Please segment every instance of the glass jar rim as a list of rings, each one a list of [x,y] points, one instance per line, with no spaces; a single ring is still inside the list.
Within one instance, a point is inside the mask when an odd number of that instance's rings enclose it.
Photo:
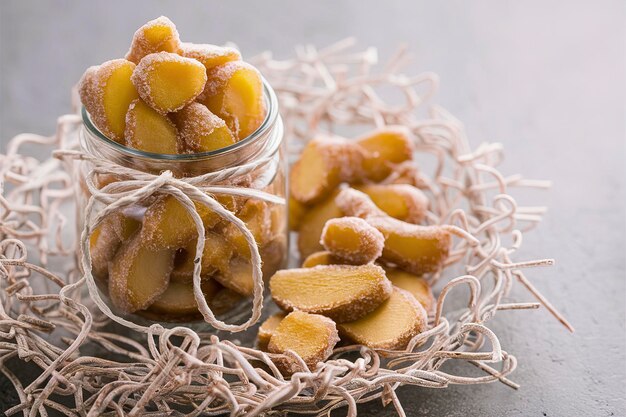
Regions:
[[[125,146],[109,138],[96,127],[91,118],[91,116],[84,106],[82,106],[81,113],[83,124],[92,135],[100,140],[106,145],[117,151],[132,157],[148,158],[153,160],[172,161],[191,161],[198,160],[220,156],[235,152],[254,142],[265,135],[273,126],[278,116],[278,101],[275,92],[264,77],[261,77],[263,85],[264,97],[267,103],[267,112],[264,120],[260,126],[252,133],[243,139],[231,145],[215,150],[206,152],[186,154],[162,154],[143,151]]]

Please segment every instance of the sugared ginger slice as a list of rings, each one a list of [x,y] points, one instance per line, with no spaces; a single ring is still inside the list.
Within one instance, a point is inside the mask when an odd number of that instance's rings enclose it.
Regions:
[[[193,291],[193,283],[170,282],[167,288],[152,304],[149,308],[149,311],[158,313],[171,319],[178,317],[190,317],[199,315],[197,304]],[[208,300],[212,299],[221,287],[214,281],[210,279],[202,282],[201,289],[206,299]]]
[[[228,267],[228,263],[233,253],[233,246],[221,235],[210,231],[205,233],[205,243],[201,261],[201,277],[209,277],[217,271],[223,271]],[[179,282],[192,282],[197,239],[191,239],[177,258],[177,262],[171,276],[171,280]]]
[[[328,251],[320,251],[311,254],[304,260],[301,266],[303,268],[311,268],[315,266],[322,265],[341,265],[347,263],[345,259],[342,259],[334,255]]]
[[[82,102],[97,128],[107,137],[120,143],[124,143],[124,137],[126,114],[132,101],[138,97],[138,93],[131,81],[131,76],[135,68],[135,64],[124,59],[116,59],[104,63],[99,66],[88,68],[79,83],[79,94]]]
[[[179,53],[181,49],[181,44],[178,32],[173,22],[165,16],[161,16],[158,18],[150,21],[138,29],[134,34],[130,48],[126,55],[126,59],[137,64],[146,56],[153,53],[164,52]]]
[[[417,188],[408,184],[365,184],[367,185],[355,186],[354,188],[366,194],[371,198],[375,205],[390,216],[406,222],[417,224],[421,223],[424,219],[428,208],[429,201],[425,194]]]
[[[108,275],[108,266],[121,244],[132,236],[141,226],[140,222],[121,213],[115,212],[107,216],[93,232],[90,238],[90,251],[92,262],[92,272],[93,276],[99,279],[105,279]]]
[[[451,236],[449,232],[440,226],[422,226],[403,222],[389,216],[377,207],[368,196],[354,189],[345,189],[339,193],[335,200],[336,204],[345,214],[363,218],[371,225],[380,231],[385,237],[382,259],[396,265],[400,268],[418,275],[437,271],[448,256],[451,244]]]
[[[331,355],[334,348],[339,339],[335,323],[329,318],[319,315],[298,311],[294,311],[281,320],[270,339],[268,346],[268,350],[273,353],[284,353],[289,350],[298,354],[310,369],[314,369],[318,362],[324,361]],[[277,365],[287,373],[293,373],[300,370],[297,362],[285,358],[276,361]]]
[[[109,294],[114,306],[122,312],[129,313],[144,309],[151,305],[167,288],[174,261],[174,250],[168,249],[151,249],[147,247],[139,232],[130,239],[124,242],[111,262],[109,268]]]
[[[179,110],[192,101],[203,91],[207,78],[206,70],[202,64],[193,59],[183,57],[173,53],[165,52],[160,52],[148,55],[142,59],[133,72],[131,79],[141,97],[150,107],[163,114]]]
[[[356,141],[359,146],[366,151],[368,156],[363,160],[362,169],[367,179],[375,182],[379,182],[385,179],[393,170],[394,165],[412,159],[413,155],[413,144],[408,129],[401,126],[387,126],[387,127],[371,132]]]
[[[338,192],[333,192],[324,200],[312,206],[303,214],[298,232],[298,247],[301,257],[306,257],[313,253],[324,249],[320,241],[321,234],[325,224],[330,219],[344,216],[342,212],[335,203],[335,198]]]
[[[228,267],[224,270],[214,275],[213,278],[225,287],[243,296],[249,297],[253,295],[254,287],[254,283],[252,273],[252,268],[249,261],[236,257],[235,257],[230,260]]]
[[[208,70],[208,80],[199,101],[205,105],[215,114],[224,120],[232,132],[237,136],[238,140],[242,140],[258,129],[264,121],[266,114],[266,109],[263,94],[263,83],[260,73],[253,66],[242,61],[232,61],[225,64],[216,66]]]
[[[286,317],[285,313],[279,312],[267,318],[261,325],[258,330],[257,340],[257,344],[260,349],[266,351],[270,340],[276,329],[282,320]]]
[[[302,223],[302,219],[305,214],[307,210],[306,206],[301,203],[295,199],[290,195],[288,202],[288,222],[289,230],[294,231],[298,231]]]
[[[339,324],[338,328],[342,336],[357,343],[376,349],[403,349],[412,338],[427,329],[427,315],[425,310],[409,292],[395,287],[391,296],[376,309],[363,317],[352,322]]]
[[[433,310],[435,303],[435,299],[429,284],[424,278],[408,272],[393,268],[385,268],[386,274],[388,278],[394,286],[407,291],[413,295],[416,299],[424,308],[428,312]]]
[[[234,48],[221,46],[210,44],[197,44],[184,42],[181,46],[181,54],[186,57],[194,59],[202,63],[205,67],[208,70],[219,65],[223,65],[231,61],[241,61],[241,55],[239,51]]]
[[[338,322],[343,322],[356,320],[374,309],[390,296],[392,285],[386,277],[383,269],[373,263],[359,266],[338,265],[318,266],[311,268],[303,268],[278,271],[270,280],[269,286],[273,299],[285,311],[298,310],[325,315]]]
[[[177,130],[173,123],[165,116],[155,111],[140,99],[136,99],[131,103],[126,116],[125,138],[127,146],[133,148],[146,152],[161,154],[177,154],[179,150],[177,138]]]
[[[232,290],[221,286],[217,292],[212,299],[208,300],[208,304],[213,313],[217,315],[223,314],[227,312],[240,305],[242,300],[243,296]]]
[[[258,246],[262,246],[271,240],[272,236],[272,226],[271,211],[267,203],[260,200],[248,199],[240,210],[237,215],[246,225],[253,235]],[[224,228],[223,233],[226,238],[235,248],[237,254],[246,259],[250,258],[250,249],[244,235],[233,223],[229,223]]]
[[[236,139],[224,121],[215,115],[203,105],[194,101],[173,115],[172,117],[178,129],[179,135],[182,142],[181,151],[188,153],[195,153],[212,151],[226,147],[235,143]]]
[[[325,225],[321,237],[321,242],[327,251],[340,258],[345,259],[351,264],[364,264],[372,262],[381,256],[385,239],[383,235],[375,228],[371,226],[363,219],[356,217],[341,217],[328,220]]]

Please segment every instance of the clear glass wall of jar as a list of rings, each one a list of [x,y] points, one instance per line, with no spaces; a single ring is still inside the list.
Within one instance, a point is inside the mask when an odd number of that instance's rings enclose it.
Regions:
[[[102,297],[114,313],[137,322],[194,322],[202,319],[194,298],[192,278],[197,230],[181,205],[170,196],[156,194],[108,216],[92,234],[90,241],[92,272]],[[92,157],[112,162],[120,166],[156,175],[168,170],[177,178],[190,178],[270,158],[271,163],[265,164],[244,175],[232,177],[218,184],[196,184],[236,186],[260,190],[278,197],[286,197],[287,162],[282,123],[275,94],[265,81],[265,98],[268,111],[264,122],[253,134],[229,147],[206,153],[171,155],[153,154],[126,147],[104,136],[93,124],[88,113],[83,109],[83,126],[80,133],[80,144],[83,152]],[[249,311],[252,282],[249,248],[243,235],[233,224],[225,221],[210,211],[206,213],[199,211],[205,226],[205,248],[202,260],[202,288],[209,307],[223,321]],[[274,204],[256,199],[215,193],[214,198],[245,222],[255,238],[262,260],[263,275],[266,280],[286,264],[288,241],[286,205]],[[85,179],[94,166],[88,161],[81,161],[76,168],[78,234],[82,233],[87,204],[91,195]],[[101,188],[120,179],[115,172],[95,175],[95,186]],[[93,212],[98,212],[106,206],[96,201]]]

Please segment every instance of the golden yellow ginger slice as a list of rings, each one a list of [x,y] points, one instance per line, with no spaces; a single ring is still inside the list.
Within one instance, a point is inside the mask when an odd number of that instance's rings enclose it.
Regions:
[[[406,223],[391,217],[376,207],[368,196],[354,189],[345,189],[334,199],[337,205],[345,214],[363,218],[371,225],[380,231],[385,236],[385,241],[382,256],[383,260],[392,263],[405,270],[418,275],[437,271],[448,256],[451,244],[451,236],[449,232],[440,226],[423,226]]]
[[[311,254],[304,260],[301,266],[303,268],[311,268],[315,266],[322,265],[337,265],[348,264],[348,262],[344,259],[339,258],[328,251],[320,251]]]
[[[226,121],[227,125],[239,140],[246,138],[260,127],[266,116],[266,108],[263,95],[263,84],[261,76],[257,69],[251,65],[242,61],[232,61],[224,64],[215,66],[208,70],[208,80],[205,88],[198,100],[205,105],[215,114]]]
[[[209,44],[197,44],[184,42],[181,46],[181,54],[186,57],[195,59],[203,64],[207,70],[231,61],[241,61],[241,55],[239,51],[234,48]]]
[[[321,242],[325,249],[341,259],[345,259],[351,264],[364,264],[372,262],[381,256],[385,240],[384,236],[375,228],[371,226],[363,219],[356,217],[341,217],[328,220],[325,225],[321,237]]]
[[[306,257],[315,252],[325,250],[320,242],[321,234],[325,224],[329,219],[340,217],[344,215],[335,202],[337,192],[333,192],[328,198],[312,206],[302,217],[300,224],[298,235],[298,247],[301,257]]]
[[[143,220],[142,235],[147,245],[153,248],[180,248],[190,241],[198,236],[196,225],[186,208],[173,196],[169,195],[157,199],[146,211]],[[205,228],[209,229],[216,225],[220,219],[218,215],[201,203],[195,203],[195,206],[204,224]]]
[[[133,72],[131,79],[141,97],[150,107],[163,114],[177,111],[193,101],[203,91],[207,78],[206,70],[202,64],[193,59],[183,57],[173,53],[165,52],[160,52],[148,55],[142,59]]]
[[[131,80],[131,76],[135,68],[135,64],[124,59],[116,59],[104,63],[99,66],[88,68],[79,83],[79,94],[82,102],[95,125],[106,137],[123,144],[126,121],[126,114],[132,101],[138,97],[138,93]]]
[[[303,268],[278,271],[270,280],[269,285],[273,300],[285,311],[298,310],[325,315],[338,322],[353,321],[373,310],[383,301],[389,297],[392,287],[382,268],[373,264],[367,264],[358,266],[340,265],[323,265],[312,268]]]
[[[359,146],[366,151],[368,156],[363,161],[362,166],[363,172],[366,178],[375,182],[379,182],[383,180],[392,172],[395,165],[408,160],[412,159],[414,147],[408,129],[400,126],[389,126],[369,133],[356,141]]]
[[[407,291],[413,295],[416,299],[424,308],[428,312],[432,311],[435,305],[435,299],[430,286],[424,278],[408,272],[393,268],[385,268],[387,277],[395,287],[397,287]]]
[[[413,337],[427,329],[427,315],[425,310],[409,292],[395,287],[391,296],[372,312],[357,320],[337,325],[342,337],[374,349],[404,349],[408,343]]]
[[[307,211],[307,207],[301,203],[291,196],[290,196],[288,200],[288,223],[290,231],[298,231],[300,226],[302,222],[302,219]]]
[[[141,222],[125,215],[119,212],[115,212],[108,215],[93,232],[90,237],[90,252],[92,260],[92,273],[95,278],[102,279],[106,279],[108,275],[108,266],[122,242],[127,240],[141,227]]]
[[[173,268],[175,251],[170,249],[150,249],[142,238],[142,234],[138,233],[122,244],[109,266],[109,280],[108,285],[109,295],[114,306],[122,312],[130,313],[147,308],[166,290],[169,283],[170,274]]]
[[[203,105],[197,102],[193,102],[188,105],[178,112],[173,114],[172,117],[177,127],[181,141],[181,152],[190,153],[196,153],[212,151],[226,147],[235,143],[236,139],[223,120],[212,113]]]
[[[294,311],[281,320],[273,332],[268,345],[269,352],[276,353],[284,353],[289,350],[298,354],[310,369],[315,369],[318,362],[324,361],[331,355],[336,344],[339,340],[336,324],[329,318],[319,315],[298,311]],[[289,374],[298,371],[300,367],[298,363],[287,358],[281,358],[275,362],[282,370]]]
[[[253,295],[254,287],[252,272],[252,267],[249,261],[238,257],[233,257],[230,261],[228,267],[224,270],[214,275],[212,277],[225,287],[243,296],[249,297]]]
[[[282,312],[279,312],[267,318],[261,325],[258,330],[257,340],[257,344],[260,349],[266,351],[270,340],[276,329],[280,323],[286,316],[286,314]]]
[[[154,110],[140,99],[136,99],[130,105],[126,117],[126,123],[125,134],[126,146],[146,152],[161,154],[176,154],[180,152],[177,137],[177,129],[170,119]]]
[[[200,315],[193,291],[193,283],[170,282],[167,288],[150,306],[148,310],[161,316],[162,320],[189,319],[200,316]],[[201,287],[203,294],[207,300],[211,300],[222,287],[214,281],[209,279],[202,282]]]
[[[272,225],[271,212],[267,203],[260,200],[248,199],[240,210],[237,215],[246,225],[253,235],[258,246],[262,246],[270,241],[272,237]],[[229,242],[235,247],[235,251],[241,256],[245,258],[250,258],[250,248],[242,232],[232,223],[228,223],[223,230],[224,235]]]
[[[421,223],[424,219],[428,209],[429,202],[427,197],[420,189],[408,184],[365,184],[367,185],[354,186],[354,188],[368,195],[375,205],[390,216],[406,222],[417,224]]]
[[[201,277],[206,278],[211,276],[217,271],[225,271],[228,267],[229,261],[233,254],[233,246],[221,235],[210,231],[205,233],[205,244],[201,260]],[[172,272],[171,279],[178,282],[192,282],[197,239],[192,239],[188,243],[177,255],[175,267]]]
[[[173,22],[165,16],[161,16],[158,18],[150,21],[138,29],[134,34],[130,48],[126,55],[126,59],[138,65],[142,58],[152,53],[163,52],[179,53],[181,49],[181,44],[178,32]]]

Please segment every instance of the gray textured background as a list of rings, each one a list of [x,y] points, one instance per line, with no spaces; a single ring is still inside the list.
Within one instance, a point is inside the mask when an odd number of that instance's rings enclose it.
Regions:
[[[0,2],[0,139],[3,143],[18,132],[52,133],[56,116],[69,110],[69,90],[86,67],[124,54],[134,30],[147,20],[166,14],[178,25],[182,37],[189,41],[221,43],[234,40],[248,57],[266,48],[287,57],[295,44],[306,42],[322,46],[350,35],[358,36],[362,46],[376,45],[384,58],[400,43],[407,42],[415,56],[412,71],[432,70],[440,73],[442,85],[437,101],[465,122],[473,145],[485,140],[503,142],[508,157],[501,169],[506,173],[522,172],[528,177],[553,179],[555,187],[549,192],[524,193],[523,203],[549,205],[551,209],[540,229],[527,237],[520,258],[553,257],[558,261],[554,268],[530,271],[529,276],[578,329],[570,336],[545,310],[518,313],[502,312],[491,323],[505,350],[515,355],[521,364],[512,378],[523,385],[517,392],[498,384],[454,387],[445,390],[401,389],[408,415],[451,416],[483,415],[488,416],[605,416],[626,414],[623,388],[626,384],[625,331],[625,168],[625,3],[621,1],[378,1],[268,1],[260,2],[176,1],[55,1],[7,0]],[[360,407],[361,415],[394,415],[377,405]],[[527,294],[518,290],[517,299],[531,300]],[[9,391],[0,390],[6,402],[13,396]]]

